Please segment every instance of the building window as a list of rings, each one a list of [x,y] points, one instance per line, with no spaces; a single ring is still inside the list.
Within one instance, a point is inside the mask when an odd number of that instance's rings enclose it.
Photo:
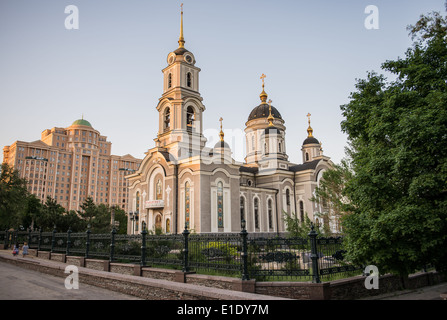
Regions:
[[[254,215],[255,225],[255,229],[259,229],[259,202],[258,198],[255,198],[254,201]]]
[[[218,228],[222,228],[224,227],[223,216],[223,184],[222,182],[218,182],[217,187],[217,212],[218,224]]]
[[[304,222],[304,205],[303,201],[300,201],[299,205],[300,209],[300,216],[301,222]]]
[[[169,131],[170,129],[170,108],[168,108],[170,107],[166,108],[164,118],[164,129],[165,131]]]
[[[290,190],[288,189],[286,189],[286,199],[287,213],[290,213]]]
[[[188,72],[187,75],[187,87],[192,87],[192,76],[190,72]]]
[[[193,129],[195,118],[194,110],[190,105],[187,109],[186,121],[187,129],[187,130],[191,132]]]
[[[171,88],[172,86],[172,75],[173,74],[169,73],[168,78],[168,88]]]
[[[158,180],[156,186],[156,200],[162,200],[162,184],[160,180]]]
[[[171,232],[170,229],[170,219],[168,219],[167,218],[165,227],[166,233],[170,233]]]
[[[140,204],[140,194],[138,191],[136,194],[136,212],[140,213],[139,212]]]
[[[189,229],[190,227],[190,186],[189,182],[186,182],[185,185],[185,227]]]
[[[309,154],[306,152],[305,157],[307,162],[308,160],[309,162]]]
[[[244,220],[245,220],[245,201],[243,197],[240,197],[240,215],[241,221]]]
[[[273,227],[273,216],[272,201],[270,198],[268,201],[268,217],[269,229],[272,229]]]

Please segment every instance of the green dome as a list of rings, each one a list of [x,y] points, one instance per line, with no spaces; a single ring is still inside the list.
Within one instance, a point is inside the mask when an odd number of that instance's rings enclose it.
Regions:
[[[87,121],[83,119],[80,119],[75,121],[71,124],[74,125],[82,125],[92,127],[92,125]]]

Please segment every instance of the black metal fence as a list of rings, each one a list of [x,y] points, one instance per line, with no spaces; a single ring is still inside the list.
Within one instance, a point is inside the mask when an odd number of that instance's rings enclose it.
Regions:
[[[144,228],[140,235],[117,235],[114,228],[109,234],[95,234],[88,231],[79,233],[66,232],[14,231],[0,231],[0,244],[7,248],[17,243],[22,244],[26,241],[32,249],[88,258],[103,259],[113,262],[124,262],[164,268],[172,268],[201,273],[239,277],[245,280],[254,279],[261,281],[306,281],[319,282],[362,274],[363,266],[355,266],[344,260],[343,238],[320,238],[312,228],[307,238],[297,238],[275,235],[259,237],[255,234],[248,234],[244,228],[240,233],[222,234],[190,234],[189,229],[178,235],[150,235]]]

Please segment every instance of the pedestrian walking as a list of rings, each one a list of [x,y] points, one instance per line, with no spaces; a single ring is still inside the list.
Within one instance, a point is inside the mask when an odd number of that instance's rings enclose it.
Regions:
[[[22,248],[22,257],[26,257],[24,256],[28,255],[28,251],[29,247],[27,243],[28,242],[24,242],[24,244]]]

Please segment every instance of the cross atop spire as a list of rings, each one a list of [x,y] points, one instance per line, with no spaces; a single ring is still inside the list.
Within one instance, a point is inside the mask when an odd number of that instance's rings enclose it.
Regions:
[[[264,75],[263,73],[260,78],[262,81],[262,91],[260,95],[260,98],[263,103],[267,103],[266,102],[268,96],[264,90],[264,80],[266,77],[265,73]]]
[[[180,31],[180,35],[178,43],[179,43],[179,48],[184,48],[184,45],[185,41],[183,35],[183,2],[181,5],[181,20]]]
[[[307,115],[308,118],[308,122],[309,126],[307,130],[308,133],[308,137],[313,137],[313,129],[311,128],[310,121],[311,123],[310,119],[311,115],[309,112]]]
[[[222,123],[223,119],[221,116],[219,120],[220,122],[220,131],[219,135],[220,137],[220,141],[224,141],[224,134],[222,128]]]
[[[272,127],[273,126],[273,122],[274,118],[272,114],[272,110],[271,105],[272,101],[270,98],[268,102],[269,104],[269,115],[268,119],[269,123],[269,127]]]

